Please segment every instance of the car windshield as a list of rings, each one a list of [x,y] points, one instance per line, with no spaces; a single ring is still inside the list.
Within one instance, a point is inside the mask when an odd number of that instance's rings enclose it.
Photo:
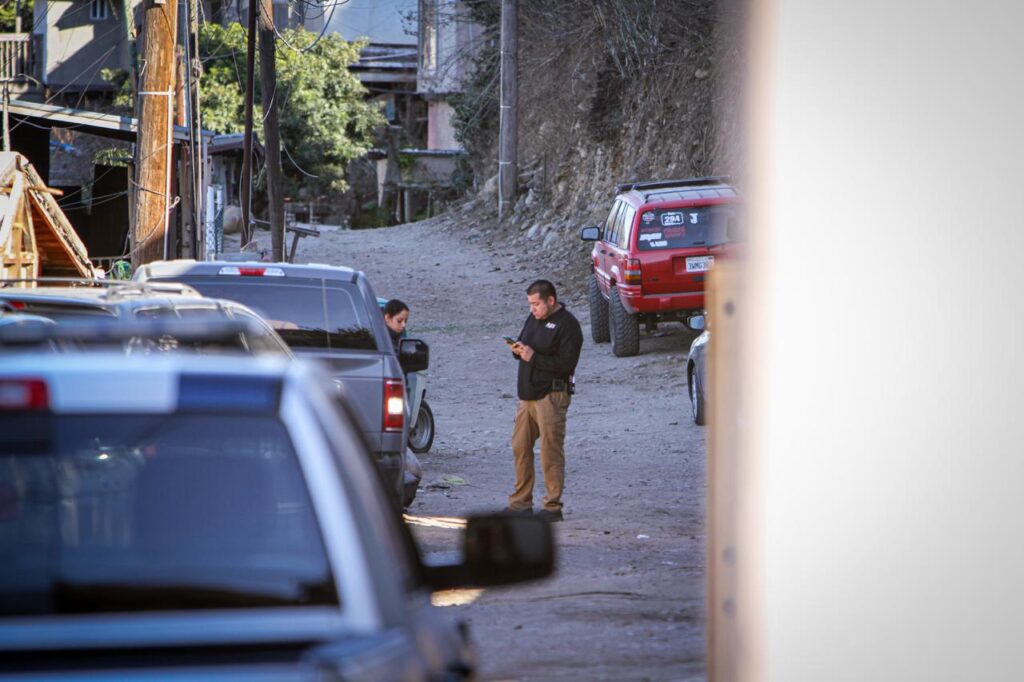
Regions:
[[[273,415],[63,415],[0,414],[0,615],[209,609],[338,604],[339,599],[299,464],[284,425]]]
[[[198,289],[205,296],[236,301],[250,308],[270,323],[287,344],[294,348],[351,349],[378,350],[367,313],[358,303],[355,285],[343,282],[327,282],[317,279],[292,279],[284,281],[242,277],[229,279],[222,277],[196,277],[175,279]]]
[[[710,206],[667,209],[656,208],[645,211],[641,214],[637,237],[637,249],[642,250],[673,249],[721,245],[733,241],[732,234],[737,216],[736,207],[728,204]]]

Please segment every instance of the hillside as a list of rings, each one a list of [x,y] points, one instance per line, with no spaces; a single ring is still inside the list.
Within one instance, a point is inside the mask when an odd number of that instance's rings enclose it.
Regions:
[[[538,263],[539,269],[557,268],[576,286],[586,276],[586,247],[578,240],[578,227],[602,221],[607,213],[615,183],[633,179],[684,177],[717,174],[738,175],[741,168],[741,69],[743,52],[741,2],[630,0],[567,0],[557,3],[528,0],[520,1],[520,111],[519,144],[520,196],[512,217],[499,224],[497,218],[498,44],[499,2],[488,0],[474,4],[474,18],[486,28],[488,41],[478,58],[475,79],[458,103],[459,133],[470,154],[475,182],[461,215],[495,239],[518,244],[521,255]]]

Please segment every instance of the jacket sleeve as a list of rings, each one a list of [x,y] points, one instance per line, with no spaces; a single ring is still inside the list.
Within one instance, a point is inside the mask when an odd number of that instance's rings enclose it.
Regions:
[[[574,371],[578,362],[583,342],[582,330],[578,323],[566,325],[560,330],[556,354],[546,355],[535,354],[532,361],[537,368],[543,371],[559,375],[571,375]]]
[[[528,317],[522,328],[519,335],[515,338],[517,342],[521,341],[522,337],[526,330],[526,327],[529,322],[529,318]],[[522,359],[513,352],[511,353],[513,360],[522,361]]]

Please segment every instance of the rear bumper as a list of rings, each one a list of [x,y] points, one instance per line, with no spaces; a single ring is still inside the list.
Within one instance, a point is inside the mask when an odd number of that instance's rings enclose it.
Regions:
[[[703,310],[705,303],[704,291],[673,294],[657,294],[643,295],[640,287],[618,286],[619,296],[624,308],[631,314],[674,313],[693,310]]]
[[[380,452],[376,454],[376,462],[389,495],[394,496],[396,500],[400,501],[404,484],[404,457],[402,452]]]

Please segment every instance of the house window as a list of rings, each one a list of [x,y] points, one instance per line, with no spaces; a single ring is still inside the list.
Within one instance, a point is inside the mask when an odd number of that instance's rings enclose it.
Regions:
[[[97,21],[106,20],[108,17],[108,0],[90,0],[90,20]]]

